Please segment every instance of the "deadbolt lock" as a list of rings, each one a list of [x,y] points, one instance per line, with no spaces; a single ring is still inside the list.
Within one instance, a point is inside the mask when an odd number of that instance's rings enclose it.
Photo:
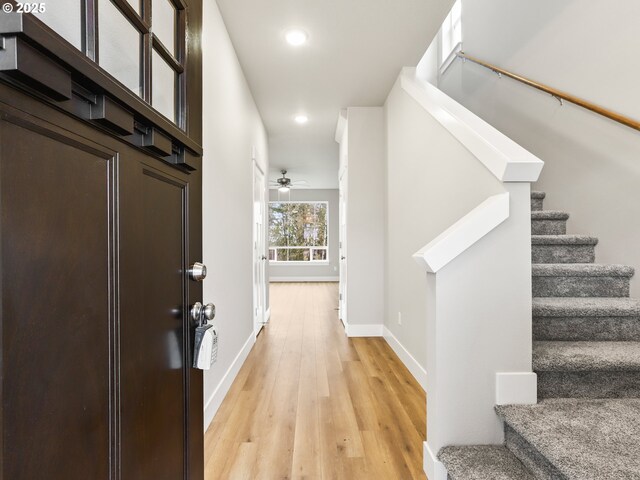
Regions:
[[[189,269],[189,275],[192,280],[200,282],[206,278],[207,274],[207,267],[203,264],[199,262],[195,262]]]

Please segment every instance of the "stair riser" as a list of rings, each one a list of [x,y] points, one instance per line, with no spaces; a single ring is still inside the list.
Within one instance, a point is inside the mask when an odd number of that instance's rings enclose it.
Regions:
[[[629,297],[629,277],[624,277],[584,276],[578,277],[552,276],[538,277],[534,276],[532,280],[534,297]]]
[[[555,263],[593,263],[595,260],[595,245],[532,245],[532,263],[544,264]]]
[[[536,478],[543,480],[564,480],[566,477],[559,472],[557,468],[552,465],[544,456],[512,428],[505,424],[505,445],[522,463]]]
[[[544,372],[536,371],[538,384],[538,398],[587,398],[591,399],[614,398],[635,398],[640,397],[640,371],[598,371],[576,372]]]
[[[534,211],[542,211],[543,209],[543,199],[532,198],[531,201],[531,210]]]
[[[531,223],[531,231],[532,235],[562,235],[566,234],[566,226],[567,220],[553,220],[549,219],[541,220],[533,219]]]
[[[533,338],[537,341],[640,341],[640,317],[533,317]]]

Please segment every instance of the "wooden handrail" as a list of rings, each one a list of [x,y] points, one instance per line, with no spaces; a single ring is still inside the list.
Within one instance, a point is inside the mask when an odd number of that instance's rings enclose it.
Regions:
[[[491,70],[496,73],[508,77],[551,95],[560,100],[564,100],[603,116],[633,129],[640,131],[640,121],[635,120],[589,102],[580,98],[516,74],[503,69],[462,52],[455,54],[460,58],[470,61]]]

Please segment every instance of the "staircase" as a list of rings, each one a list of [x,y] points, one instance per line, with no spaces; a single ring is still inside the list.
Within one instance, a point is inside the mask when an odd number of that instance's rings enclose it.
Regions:
[[[532,213],[533,367],[538,379],[538,405],[505,405],[496,407],[497,414],[504,422],[506,444],[494,446],[448,446],[439,451],[438,459],[446,466],[450,480],[564,479],[589,480],[640,479],[640,301],[629,298],[629,285],[635,269],[626,266],[595,264],[596,237],[566,234],[567,213],[543,210],[544,192],[533,192],[531,196]]]

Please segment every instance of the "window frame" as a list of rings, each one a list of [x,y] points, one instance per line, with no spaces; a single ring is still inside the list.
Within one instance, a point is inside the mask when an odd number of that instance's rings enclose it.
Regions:
[[[463,47],[463,9],[462,0],[456,0],[451,10],[447,15],[441,27],[438,37],[438,72],[439,76],[442,76],[455,60],[458,52],[462,51]],[[453,33],[455,24],[454,23],[453,13],[457,6],[459,6],[459,16],[456,23],[459,24],[459,38],[450,38],[450,49],[446,52],[444,51],[445,35],[444,27],[448,24],[450,31]]]
[[[152,0],[141,0],[141,14],[137,13],[134,7],[126,0],[109,0],[123,16],[137,31],[142,37],[140,66],[141,76],[140,80],[141,88],[141,95],[131,92],[140,98],[156,112],[183,131],[187,132],[186,91],[186,57],[187,5],[184,0],[165,0],[173,5],[176,10],[175,41],[175,57],[170,51],[152,31],[153,21]],[[154,49],[167,64],[176,73],[175,90],[174,119],[168,118],[152,106],[152,53]],[[80,52],[88,58],[114,81],[131,91],[99,64],[100,54],[98,19],[99,15],[98,0],[80,0],[82,12],[81,36],[82,42]],[[43,21],[31,14],[27,14],[36,20],[49,28]],[[13,4],[16,0],[10,0]]]
[[[153,32],[153,21],[152,0],[141,0],[141,16],[127,0],[110,0],[139,32],[142,36],[141,80],[143,100],[153,108],[152,99],[152,54],[154,49],[176,74],[175,91],[174,119],[169,119],[184,131],[186,127],[185,102],[186,96],[185,92],[186,28],[186,4],[181,0],[165,0],[172,4],[176,10],[175,39],[176,43],[175,47],[176,56],[172,55],[170,51]],[[85,20],[83,36],[86,40],[86,54],[99,65],[99,48],[97,19],[99,15],[98,0],[81,0],[87,13]]]
[[[272,204],[324,204],[326,207],[326,234],[327,246],[318,245],[312,246],[284,246],[286,247],[273,246],[268,241],[267,251],[267,256],[269,265],[279,266],[284,265],[291,266],[330,265],[330,202],[327,200],[317,200],[319,201],[307,200],[298,201],[292,200],[283,201],[278,200],[268,201],[268,209],[270,210]],[[276,259],[277,257],[277,249],[297,249],[322,250],[326,250],[326,259],[322,260],[314,260],[302,261],[298,260],[292,261],[287,261],[271,260],[270,255],[272,250],[276,250]],[[268,216],[270,222],[270,213]]]
[[[184,119],[181,126],[164,116],[143,99],[108,73],[86,54],[86,38],[80,37],[80,45],[73,44],[33,13],[16,13],[0,16],[0,40],[5,44],[5,53],[12,61],[0,66],[0,80],[38,97],[44,102],[115,136],[124,142],[150,155],[187,174],[201,169],[202,145],[202,51],[199,45],[202,33],[203,14],[201,0],[179,0],[185,7],[182,14],[186,20],[180,22],[185,33],[180,35],[185,41],[181,115]],[[49,63],[57,75],[45,81],[33,66],[35,61]],[[80,24],[76,26],[81,33],[86,34],[87,1],[82,0],[78,7],[82,7]],[[17,0],[4,0],[13,5],[17,10]],[[25,50],[24,45],[32,47]]]

